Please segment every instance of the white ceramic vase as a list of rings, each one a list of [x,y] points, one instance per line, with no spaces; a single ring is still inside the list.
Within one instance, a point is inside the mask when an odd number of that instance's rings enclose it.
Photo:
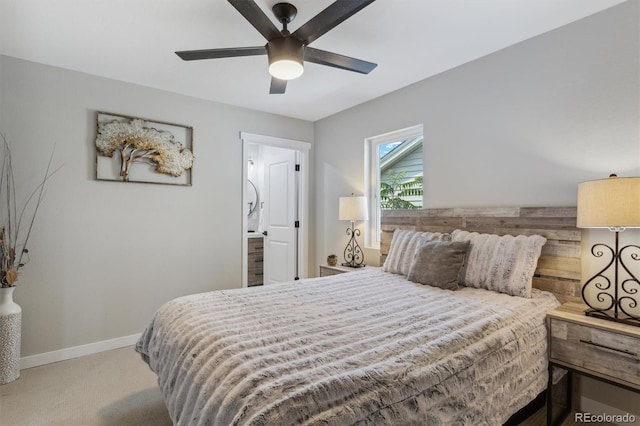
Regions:
[[[21,325],[22,310],[20,306],[13,301],[13,294],[15,287],[0,288],[0,386],[13,381],[19,378],[20,374]]]

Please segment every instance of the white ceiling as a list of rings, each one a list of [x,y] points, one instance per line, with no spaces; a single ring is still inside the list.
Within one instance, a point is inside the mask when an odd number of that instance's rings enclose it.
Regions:
[[[378,0],[312,43],[314,47],[378,63],[378,67],[367,76],[306,62],[304,76],[289,82],[285,95],[269,95],[270,78],[266,56],[260,56],[183,62],[172,52],[182,50],[264,45],[266,41],[226,0],[0,0],[0,54],[233,105],[314,121],[382,95],[623,2],[625,0]],[[291,0],[298,9],[298,16],[289,27],[291,32],[330,4],[333,0]],[[255,0],[276,24],[270,9],[278,0]]]

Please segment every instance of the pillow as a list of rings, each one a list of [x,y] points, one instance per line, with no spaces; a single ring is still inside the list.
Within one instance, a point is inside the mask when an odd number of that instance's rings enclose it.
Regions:
[[[418,283],[424,284],[449,290],[458,290],[458,277],[470,245],[469,241],[452,242],[436,241],[430,241],[424,238],[423,241],[418,247],[407,277],[408,280]]]
[[[542,248],[547,239],[539,235],[526,236],[522,235],[515,236],[509,235],[500,236],[492,234],[482,234],[458,230],[452,232],[452,241],[470,241],[470,248],[466,258],[465,264],[460,272],[460,283],[465,286],[488,289],[515,296],[531,297],[532,280]]]
[[[431,240],[440,241],[450,238],[449,234],[396,229],[393,235],[389,251],[381,270],[387,272],[404,275],[408,274],[419,241],[421,237],[425,237]]]

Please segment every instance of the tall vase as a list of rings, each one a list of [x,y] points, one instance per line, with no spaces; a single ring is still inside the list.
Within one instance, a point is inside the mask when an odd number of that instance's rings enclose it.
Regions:
[[[19,378],[20,374],[21,325],[22,310],[20,306],[13,301],[13,292],[15,287],[0,288],[0,385],[11,382]]]

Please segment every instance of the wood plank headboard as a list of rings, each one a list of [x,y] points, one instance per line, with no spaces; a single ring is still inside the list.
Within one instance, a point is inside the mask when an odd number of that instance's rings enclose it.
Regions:
[[[548,239],[543,247],[533,281],[533,287],[552,292],[562,303],[570,301],[581,301],[581,230],[576,227],[576,207],[507,207],[483,208],[454,208],[407,210],[383,210],[382,217],[381,254],[380,265],[384,262],[388,253],[394,229],[439,232],[452,232],[455,228],[473,232],[497,234],[525,235],[540,234]]]

